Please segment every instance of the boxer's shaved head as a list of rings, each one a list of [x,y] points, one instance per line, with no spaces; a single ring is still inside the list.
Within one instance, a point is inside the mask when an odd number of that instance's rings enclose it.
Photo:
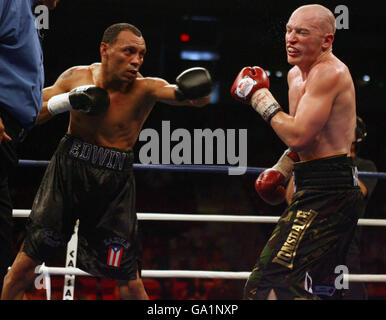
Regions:
[[[287,59],[290,64],[295,65],[310,65],[317,60],[320,55],[332,51],[332,45],[334,40],[335,26],[335,18],[332,12],[324,6],[316,4],[302,6],[296,9],[291,15],[286,26],[286,37],[285,35],[287,50]]]
[[[336,28],[335,21],[335,17],[331,11],[327,8],[321,5],[317,4],[312,4],[310,5],[305,5],[298,8],[293,12],[291,16],[298,15],[305,15],[311,20],[315,22],[319,27],[322,32],[335,34]]]
[[[117,37],[121,31],[126,31],[126,30],[130,31],[135,35],[138,37],[142,37],[142,33],[141,32],[138,28],[133,25],[126,23],[119,23],[112,25],[106,29],[104,33],[102,38],[102,42],[110,44],[114,44],[117,38]]]

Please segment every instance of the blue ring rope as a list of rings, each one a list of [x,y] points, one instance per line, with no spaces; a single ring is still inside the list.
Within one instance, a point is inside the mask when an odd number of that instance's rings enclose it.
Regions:
[[[176,165],[154,164],[137,164],[133,164],[134,170],[140,171],[147,170],[151,170],[180,172],[211,173],[228,173],[230,168],[234,169],[238,167],[227,166],[207,165]],[[43,160],[19,160],[18,165],[22,167],[46,167],[49,163],[49,161]],[[386,179],[386,172],[366,172],[362,171],[358,173],[358,177],[371,178]],[[259,174],[267,168],[253,167],[247,167],[245,174]]]

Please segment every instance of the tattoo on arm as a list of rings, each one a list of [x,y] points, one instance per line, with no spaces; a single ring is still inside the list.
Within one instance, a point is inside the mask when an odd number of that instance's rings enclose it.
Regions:
[[[59,77],[62,79],[66,79],[72,76],[73,72],[74,72],[74,70],[70,70],[66,72]]]

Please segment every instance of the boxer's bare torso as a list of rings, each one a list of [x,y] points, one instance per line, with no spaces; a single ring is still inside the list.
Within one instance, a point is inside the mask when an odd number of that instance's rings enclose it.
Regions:
[[[70,114],[70,121],[68,129],[69,133],[87,142],[103,146],[113,147],[124,150],[131,150],[137,139],[142,126],[157,100],[150,94],[155,87],[168,85],[160,79],[146,78],[139,76],[127,87],[124,86],[120,89],[106,89],[110,97],[110,105],[108,109],[105,113],[95,116],[90,116],[74,110]],[[61,93],[68,92],[77,87],[84,85],[95,85],[103,87],[101,76],[101,64],[96,63],[89,66],[81,66],[72,68],[62,74],[54,86],[44,89],[43,94],[43,108],[39,118],[40,122],[44,121],[49,116],[46,108],[47,101],[53,96]]]
[[[325,118],[324,122],[319,132],[312,137],[304,147],[298,150],[298,154],[303,161],[309,160],[341,154],[349,154],[354,130],[356,123],[355,91],[353,82],[348,68],[338,59],[333,54],[329,54],[313,66],[307,74],[302,73],[300,69],[296,66],[291,69],[288,75],[289,95],[289,114],[293,117],[298,117],[300,112],[305,113],[313,113],[313,99],[320,99],[319,95],[323,95],[324,110],[316,111],[313,115],[315,119],[310,118],[311,125],[313,121],[318,125],[318,121]],[[309,103],[300,110],[298,110],[299,103],[303,99]],[[319,84],[320,81],[330,81],[330,84]],[[317,92],[314,97],[313,92]],[[316,87],[321,86],[320,90]]]
[[[71,68],[62,73],[53,85],[43,90],[43,106],[36,123],[41,123],[52,117],[47,108],[47,102],[51,97],[68,92],[77,87],[85,85],[95,85],[104,89],[108,92],[110,99],[110,104],[106,112],[96,116],[92,116],[75,110],[71,110],[68,132],[86,142],[103,146],[127,150],[132,149],[138,137],[144,123],[156,102],[161,102],[173,105],[187,105],[201,107],[209,103],[210,95],[192,100],[177,101],[175,93],[175,86],[160,78],[144,77],[138,72],[143,63],[146,52],[146,44],[142,37],[129,30],[124,30],[119,32],[111,43],[101,42],[100,46],[101,62],[86,66],[79,66]]]
[[[170,85],[164,80],[159,78],[143,77],[138,73],[131,83],[121,83],[116,87],[106,85],[102,76],[102,65],[99,63],[95,63],[89,66],[80,66],[71,68],[64,72],[57,80],[54,85],[43,90],[43,107],[37,122],[41,123],[52,117],[47,110],[47,103],[50,98],[56,95],[63,93],[68,92],[77,87],[85,85],[95,85],[105,88],[109,94],[110,98],[110,105],[108,109],[105,113],[95,116],[90,116],[79,111],[72,110],[70,114],[70,121],[68,129],[69,133],[87,142],[102,146],[114,147],[123,150],[127,150],[132,149],[139,135],[141,129],[156,102],[162,102],[174,105],[188,105],[201,106],[207,103],[209,99],[208,97],[191,101],[186,101],[182,102],[176,101],[174,93],[174,85]]]
[[[106,112],[97,116],[89,116],[81,112],[71,111],[68,133],[80,138],[84,141],[98,145],[114,147],[121,149],[131,149],[136,141],[143,124],[151,111],[156,101],[150,94],[151,89],[150,85],[160,85],[149,82],[156,82],[161,81],[141,77],[137,77],[129,87],[124,87],[120,90],[106,89],[110,97],[110,106]],[[100,64],[94,64],[89,67],[83,68],[79,68],[76,72],[80,75],[75,75],[69,90],[82,85],[92,84],[103,87],[100,77]]]
[[[286,26],[285,39],[288,63],[294,66],[288,73],[289,97],[289,114],[280,111],[271,121],[271,126],[286,145],[297,152],[302,162],[341,154],[350,154],[350,148],[354,135],[356,120],[355,90],[349,70],[332,52],[332,45],[334,40],[335,26],[335,18],[331,11],[321,5],[307,5],[299,8],[292,13]]]

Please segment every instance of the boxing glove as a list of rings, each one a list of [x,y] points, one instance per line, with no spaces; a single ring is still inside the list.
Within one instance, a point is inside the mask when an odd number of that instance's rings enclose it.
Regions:
[[[276,113],[282,110],[280,106],[273,97],[269,90],[269,78],[265,71],[259,67],[255,66],[253,67],[246,67],[241,70],[235,80],[231,88],[231,96],[237,100],[247,104],[251,104],[254,109],[262,116],[265,121],[269,122]]]
[[[71,110],[76,110],[87,114],[88,115],[98,115],[104,112],[108,109],[110,103],[110,99],[108,94],[106,90],[102,88],[98,87],[94,85],[86,85],[75,88],[69,92],[57,95],[49,99],[47,106],[48,111],[53,115],[65,112]]]
[[[233,98],[247,104],[250,104],[252,96],[256,91],[262,88],[267,88],[268,90],[270,85],[268,76],[264,70],[259,67],[255,66],[253,67],[246,67],[241,70],[235,80],[231,88],[231,94]]]
[[[288,148],[283,154],[279,160],[273,167],[266,170],[261,173],[255,182],[255,189],[261,198],[266,202],[271,205],[277,205],[284,201],[285,197],[285,184],[289,179],[292,173],[293,167],[295,163],[300,160],[296,153],[291,151]]]
[[[205,97],[205,96],[209,95],[212,90],[212,86],[213,86],[210,74],[205,68],[195,67],[186,70],[179,75],[176,79],[175,95],[178,101],[188,100],[192,100]]]

